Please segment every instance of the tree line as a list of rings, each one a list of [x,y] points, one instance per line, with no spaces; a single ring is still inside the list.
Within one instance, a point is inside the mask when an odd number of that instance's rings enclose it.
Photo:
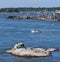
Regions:
[[[42,8],[38,7],[40,8],[2,8],[1,7],[0,12],[15,12],[28,11],[34,11],[32,12],[37,11],[51,11],[60,10],[60,7],[56,7],[48,8]]]

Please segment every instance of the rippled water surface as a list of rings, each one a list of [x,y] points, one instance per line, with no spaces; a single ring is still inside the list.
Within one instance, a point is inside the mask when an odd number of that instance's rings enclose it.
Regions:
[[[6,53],[6,50],[10,49],[18,42],[23,41],[23,44],[24,42],[26,46],[31,47],[35,47],[48,48],[55,47],[53,48],[58,48],[60,51],[60,22],[46,21],[32,20],[19,20],[13,19],[15,20],[11,19],[12,20],[3,18],[0,17],[0,62],[60,62],[60,52],[56,52],[52,53],[52,55],[48,57],[36,58],[28,58],[16,57]],[[42,32],[37,33],[33,33],[35,34],[31,33],[32,28],[33,29],[38,29]]]

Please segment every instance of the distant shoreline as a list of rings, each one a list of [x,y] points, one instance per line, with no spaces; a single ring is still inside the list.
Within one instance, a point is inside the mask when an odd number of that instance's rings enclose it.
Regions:
[[[51,7],[47,8],[49,7],[44,7],[40,8],[39,6],[39,8],[29,7],[21,7],[19,8],[0,8],[0,12],[15,12],[28,11],[34,11],[32,12],[37,11],[51,11],[60,10],[60,7]]]

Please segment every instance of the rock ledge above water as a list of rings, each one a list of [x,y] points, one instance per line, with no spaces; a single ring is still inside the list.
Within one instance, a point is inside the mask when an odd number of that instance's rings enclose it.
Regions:
[[[37,48],[25,47],[26,46],[22,43],[20,43],[16,44],[13,48],[13,49],[5,51],[7,52],[7,53],[18,56],[23,57],[45,57],[50,55],[52,51],[53,52],[57,50],[54,48],[45,49],[43,48]]]

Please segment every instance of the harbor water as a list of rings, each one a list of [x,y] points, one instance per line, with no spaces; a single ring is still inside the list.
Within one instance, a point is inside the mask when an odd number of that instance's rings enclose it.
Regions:
[[[51,21],[46,21],[42,20],[44,21],[40,20],[32,20],[28,19],[30,20],[25,20],[11,19],[6,19],[2,17],[0,17],[0,62],[60,62],[60,51],[58,52],[54,52],[50,55],[52,56],[47,57],[33,58],[29,57],[31,58],[19,57],[17,57],[6,53],[7,50],[12,49],[15,44],[21,42],[23,42],[26,46],[27,47],[38,47],[47,49],[48,48],[56,48],[60,50],[60,22],[58,21],[59,22]],[[40,32],[36,33],[32,33],[31,30],[32,30],[35,29],[40,30]]]

